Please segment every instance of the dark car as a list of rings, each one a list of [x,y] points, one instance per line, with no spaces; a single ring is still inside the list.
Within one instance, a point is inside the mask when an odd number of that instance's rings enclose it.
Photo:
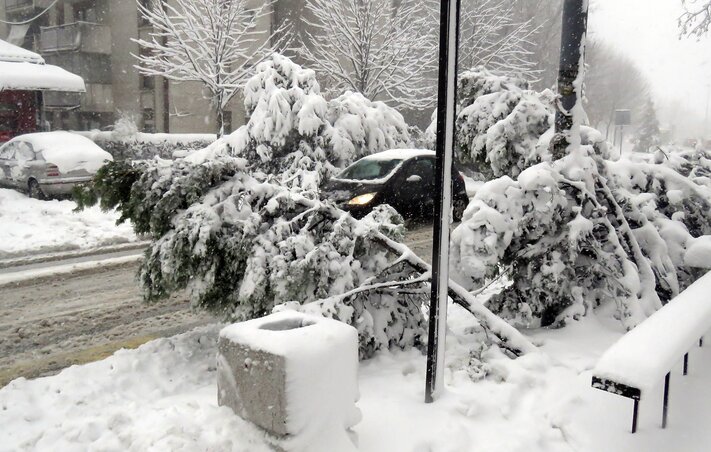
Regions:
[[[372,210],[375,205],[388,204],[395,208],[405,219],[423,219],[432,218],[434,211],[435,179],[435,152],[427,150],[410,150],[396,149],[382,152],[365,157],[355,162],[322,186],[322,196],[334,202],[357,218],[361,218]],[[464,180],[458,170],[453,169],[452,179],[453,221],[460,221],[469,200],[466,193]]]

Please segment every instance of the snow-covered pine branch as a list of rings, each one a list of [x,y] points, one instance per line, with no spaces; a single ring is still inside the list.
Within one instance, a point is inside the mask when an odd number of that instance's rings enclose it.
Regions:
[[[254,66],[268,57],[275,49],[283,47],[286,43],[285,24],[278,30],[271,30],[270,16],[272,1],[267,0],[256,6],[248,0],[177,0],[173,1],[153,0],[146,5],[142,2],[137,2],[139,12],[153,28],[149,40],[133,39],[142,48],[138,55],[134,55],[138,62],[136,68],[145,76],[159,76],[176,81],[199,81],[210,94],[210,100],[217,117],[217,132],[220,137],[224,131],[224,111],[232,98],[246,83]]]
[[[389,0],[308,0],[306,8],[313,19],[306,22],[307,29],[304,33],[301,54],[312,67],[327,80],[327,85],[330,92],[356,91],[371,99],[384,101],[398,107],[422,108],[433,105],[436,94],[432,84],[436,54],[436,28],[431,25],[437,21],[431,16],[436,9],[430,0],[421,1],[407,0],[396,2]]]

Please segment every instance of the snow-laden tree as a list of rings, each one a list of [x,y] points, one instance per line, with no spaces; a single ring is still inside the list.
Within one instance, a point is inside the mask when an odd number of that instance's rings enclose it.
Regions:
[[[399,0],[307,0],[306,7],[308,13],[314,19],[306,19],[306,29],[302,38],[303,44],[300,55],[324,77],[330,93],[351,90],[363,94],[366,98],[385,101],[396,107],[421,108],[431,106],[436,98],[436,92],[432,83],[437,49],[436,27],[431,26],[437,19],[431,15],[436,8],[431,1]]]
[[[682,0],[682,4],[684,8],[684,12],[679,19],[679,25],[682,35],[701,37],[707,33],[711,24],[711,1],[707,0]]]
[[[607,143],[598,131],[579,125],[580,143],[572,146],[570,153],[557,160],[546,154],[553,133],[541,126],[553,122],[552,111],[548,120],[541,119],[547,109],[536,101],[548,95],[532,96],[534,108],[521,108],[522,102],[509,102],[522,89],[513,81],[484,74],[477,85],[486,87],[471,105],[473,111],[466,117],[475,119],[469,141],[483,144],[486,165],[498,176],[481,187],[465,212],[462,222],[452,233],[452,267],[457,280],[471,291],[485,286],[493,280],[508,281],[504,288],[490,298],[488,308],[517,324],[530,325],[561,323],[568,318],[583,315],[599,305],[613,303],[617,316],[626,327],[632,327],[673,297],[701,275],[701,267],[711,268],[711,257],[699,258],[711,237],[711,192],[703,174],[690,174],[691,158],[674,156],[673,163],[649,154],[634,154],[637,160],[613,159]],[[509,146],[489,146],[489,143],[505,143],[508,137],[514,138]],[[695,161],[703,163],[705,156],[696,156]]]
[[[160,76],[178,82],[193,81],[201,83],[209,93],[211,104],[216,114],[218,136],[222,136],[224,129],[224,111],[232,98],[243,87],[255,65],[269,56],[272,51],[285,45],[284,28],[274,31],[270,30],[269,14],[271,10],[271,1],[260,2],[257,6],[248,0],[151,0],[147,2],[137,1],[138,11],[152,27],[149,39],[133,39],[140,47],[139,55],[134,55],[138,62],[137,69],[145,76]]]
[[[651,150],[656,146],[660,144],[660,134],[659,123],[654,105],[650,98],[648,99],[644,106],[641,119],[634,138],[634,150],[640,152],[647,152]]]
[[[209,147],[174,161],[158,160],[134,163],[111,163],[101,169],[94,184],[104,208],[118,207],[124,220],[129,219],[137,230],[153,239],[139,272],[146,300],[158,300],[184,288],[189,289],[193,305],[210,310],[233,320],[261,316],[275,309],[296,309],[332,317],[353,325],[359,332],[361,357],[368,357],[379,349],[417,347],[425,343],[427,330],[422,308],[429,299],[430,267],[399,242],[403,233],[402,217],[386,205],[358,221],[328,201],[320,201],[315,188],[325,168],[347,164],[358,156],[407,141],[407,130],[401,117],[384,104],[371,102],[358,94],[346,93],[328,103],[321,95],[313,73],[276,54],[258,66],[245,88],[245,106],[250,116],[247,124]],[[449,295],[474,315],[472,330],[480,333],[485,346],[495,344],[515,354],[531,350],[528,342],[454,283]]]
[[[516,14],[517,3],[509,0],[469,0],[461,3],[459,65],[463,68],[472,68],[480,66],[531,80],[536,78],[538,72],[531,48],[536,35],[541,30],[534,25],[533,18],[519,19]]]

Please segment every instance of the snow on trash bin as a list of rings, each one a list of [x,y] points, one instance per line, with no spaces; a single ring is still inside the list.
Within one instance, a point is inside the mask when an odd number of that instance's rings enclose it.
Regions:
[[[360,421],[361,415],[355,404],[359,396],[357,380],[358,358],[358,332],[352,327],[336,320],[289,311],[284,311],[261,318],[227,326],[220,333],[218,349],[218,404],[230,407],[235,413],[261,427],[279,439],[281,447],[289,451],[355,451],[348,430]]]

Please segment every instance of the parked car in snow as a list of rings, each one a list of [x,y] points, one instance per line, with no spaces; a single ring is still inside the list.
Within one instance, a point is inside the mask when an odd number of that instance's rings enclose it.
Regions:
[[[388,204],[395,208],[404,217],[410,219],[422,219],[431,218],[434,212],[435,178],[435,152],[429,150],[413,149],[394,149],[367,156],[355,162],[322,186],[322,196],[333,201],[357,218],[364,216],[375,206],[381,204]],[[458,170],[454,167],[452,177],[453,217],[454,221],[460,221],[463,213],[469,201],[465,188],[465,182]]]
[[[40,199],[50,196],[66,195],[70,193],[75,185],[90,182],[98,169],[108,161],[113,161],[112,156],[87,138],[64,131],[23,134],[12,139],[0,147],[0,185],[26,192],[32,197]]]

